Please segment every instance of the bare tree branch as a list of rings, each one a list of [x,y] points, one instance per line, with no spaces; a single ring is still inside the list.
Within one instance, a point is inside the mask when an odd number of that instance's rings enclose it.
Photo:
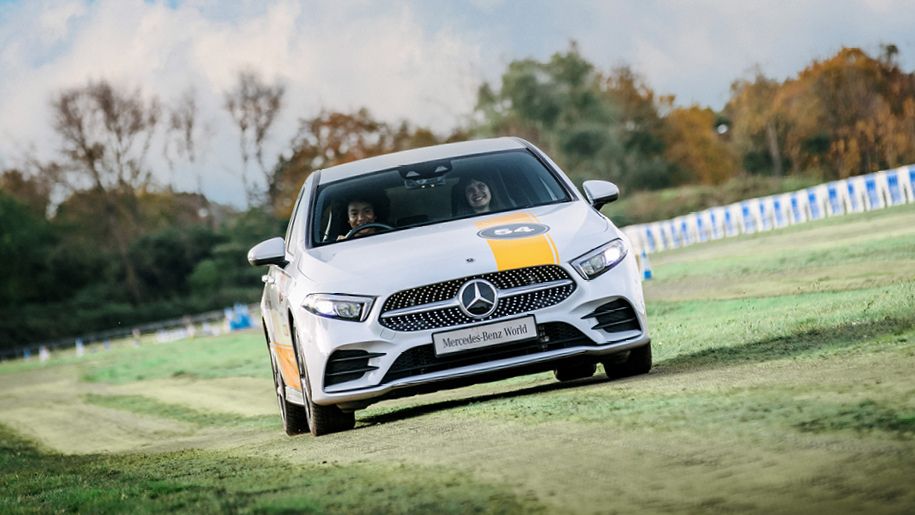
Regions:
[[[160,124],[161,106],[155,96],[147,101],[139,89],[130,91],[117,89],[105,80],[89,82],[86,86],[65,90],[52,98],[53,126],[62,143],[62,177],[74,190],[87,186],[98,192],[102,201],[100,222],[113,241],[125,272],[126,288],[136,303],[142,299],[135,268],[128,256],[130,242],[138,235],[139,215],[136,196],[138,192],[149,187],[152,181],[152,176],[146,162],[152,140]]]
[[[163,144],[163,155],[172,173],[172,182],[174,182],[174,174],[179,163],[184,162],[194,165],[198,162],[206,143],[213,135],[212,128],[200,121],[200,110],[198,105],[196,91],[192,88],[187,88],[176,102],[167,109],[167,120],[165,124],[165,136]],[[196,182],[201,183],[201,177],[197,174]]]
[[[250,204],[256,204],[265,201],[264,195],[247,176],[250,161],[253,156],[265,183],[268,192],[273,188],[274,176],[273,169],[267,166],[264,160],[264,148],[269,131],[282,107],[285,87],[278,83],[266,84],[257,73],[251,70],[243,70],[238,72],[236,85],[230,90],[224,93],[224,106],[229,113],[239,130],[239,146],[242,163],[241,177]]]

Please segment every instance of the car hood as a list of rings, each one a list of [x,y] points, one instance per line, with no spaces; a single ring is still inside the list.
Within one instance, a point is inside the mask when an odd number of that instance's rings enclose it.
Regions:
[[[553,263],[564,263],[608,241],[621,236],[620,231],[607,219],[584,202],[576,201],[459,220],[376,235],[311,249],[299,265],[299,271],[317,286],[322,286],[330,292],[382,295],[392,291],[450,279],[504,269]]]

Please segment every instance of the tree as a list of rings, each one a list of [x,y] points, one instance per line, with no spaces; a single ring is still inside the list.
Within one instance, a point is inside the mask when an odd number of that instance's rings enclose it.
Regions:
[[[612,70],[605,80],[604,89],[609,100],[619,108],[619,120],[624,154],[622,158],[624,162],[620,170],[623,175],[622,183],[646,189],[652,189],[671,186],[676,179],[673,175],[674,171],[665,158],[666,143],[664,138],[665,122],[664,116],[673,108],[674,96],[657,96],[644,80],[628,66],[621,66]]]
[[[50,204],[51,183],[45,175],[30,175],[18,169],[13,168],[0,173],[0,190],[22,203],[36,216],[46,217]]]
[[[770,171],[772,175],[779,176],[783,174],[784,159],[781,151],[785,128],[785,122],[779,117],[779,113],[773,109],[773,102],[780,85],[777,82],[764,76],[761,71],[757,70],[752,80],[745,79],[736,81],[731,85],[731,96],[724,111],[731,123],[729,129],[733,146],[738,153],[743,156],[744,168],[752,172]]]
[[[285,87],[278,83],[266,84],[257,73],[251,70],[241,70],[237,75],[235,87],[224,93],[224,107],[228,111],[239,130],[239,146],[242,162],[241,176],[246,192],[249,204],[256,205],[264,201],[265,196],[248,177],[248,169],[252,156],[262,175],[266,190],[266,199],[270,199],[276,187],[274,169],[268,168],[264,160],[264,148],[269,131],[282,107]]]
[[[44,288],[54,285],[49,283],[49,250],[54,244],[52,231],[43,213],[35,213],[34,209],[10,196],[5,191],[0,191],[0,250],[0,261],[3,265],[0,269],[0,307],[8,306],[41,299]]]
[[[500,86],[496,89],[484,83],[478,91],[476,112],[479,123],[474,129],[479,135],[517,135],[527,138],[544,147],[575,179],[598,178],[622,178],[623,152],[617,108],[602,91],[602,78],[591,63],[584,59],[573,41],[567,52],[554,54],[546,63],[530,59],[513,61],[502,76]]]
[[[896,52],[888,51],[880,58],[873,58],[859,48],[843,48],[835,56],[823,61],[816,61],[800,72],[796,78],[786,81],[779,89],[773,100],[773,108],[781,119],[786,120],[785,153],[794,171],[819,168],[827,178],[838,178],[896,166],[915,159],[915,82],[915,74],[902,72],[895,61]]]
[[[65,90],[52,98],[53,127],[61,141],[61,167],[70,186],[75,189],[88,188],[98,193],[99,209],[98,221],[107,237],[114,243],[115,251],[123,266],[125,277],[125,285],[135,303],[141,301],[141,294],[135,270],[128,254],[131,240],[137,236],[138,229],[137,192],[149,187],[152,177],[146,161],[152,140],[159,125],[161,109],[158,101],[154,96],[147,101],[139,89],[130,91],[116,88],[107,81],[91,81],[85,86]]]
[[[449,138],[441,139],[427,128],[415,127],[404,120],[395,126],[374,118],[367,109],[363,108],[350,113],[323,110],[313,117],[300,119],[298,131],[291,144],[292,152],[290,158],[281,157],[274,170],[274,180],[269,199],[277,217],[283,219],[288,218],[297,192],[309,174],[317,170],[352,161],[395,151],[437,144],[450,139],[462,139],[460,134],[452,134]]]
[[[666,155],[668,160],[682,171],[690,183],[719,184],[737,173],[737,163],[726,144],[719,139],[715,131],[716,114],[710,109],[693,106],[688,108],[676,108],[668,115],[666,121]]]
[[[166,126],[166,132],[163,153],[173,174],[179,162],[185,162],[192,165],[196,164],[202,151],[202,147],[212,134],[211,129],[200,121],[200,114],[195,89],[189,88],[181,96],[176,103],[168,108]],[[200,181],[199,175],[196,180]]]

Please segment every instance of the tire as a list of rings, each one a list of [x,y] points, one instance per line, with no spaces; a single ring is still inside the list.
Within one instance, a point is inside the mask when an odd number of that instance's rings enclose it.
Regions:
[[[593,376],[596,371],[596,363],[590,362],[580,362],[562,366],[554,370],[554,375],[557,380],[561,382],[565,382],[575,380],[586,378]]]
[[[350,430],[355,427],[355,412],[343,412],[338,406],[334,405],[327,406],[315,404],[312,400],[310,383],[304,362],[299,354],[295,327],[290,322],[290,332],[292,336],[294,353],[300,375],[304,401],[304,406],[297,406],[305,415],[303,432],[307,430],[315,437],[338,432]]]
[[[355,427],[355,412],[345,412],[335,405],[328,406],[318,405],[311,402],[309,397],[305,399],[310,408],[309,429],[312,435],[316,437],[337,432],[348,431]]]
[[[271,362],[274,373],[274,382],[284,430],[288,436],[292,436],[304,433],[308,430],[307,410],[302,406],[288,401],[285,394],[285,384],[274,358],[271,355]]]
[[[284,430],[286,434],[292,436],[306,432],[308,429],[305,411],[303,407],[293,403],[288,402],[285,396],[285,384],[270,346],[271,341],[265,320],[262,317],[262,325],[274,380],[274,387],[281,415]]]
[[[610,379],[617,379],[645,374],[649,372],[652,367],[652,358],[651,343],[631,350],[626,361],[617,363],[610,361],[603,362],[606,375]]]

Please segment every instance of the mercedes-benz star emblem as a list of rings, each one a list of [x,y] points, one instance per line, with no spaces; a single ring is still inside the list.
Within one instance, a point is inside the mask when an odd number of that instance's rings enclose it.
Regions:
[[[496,287],[488,281],[481,279],[474,279],[464,284],[458,292],[459,304],[461,310],[467,315],[473,318],[481,319],[486,317],[493,313],[496,309],[498,304],[498,299]]]

